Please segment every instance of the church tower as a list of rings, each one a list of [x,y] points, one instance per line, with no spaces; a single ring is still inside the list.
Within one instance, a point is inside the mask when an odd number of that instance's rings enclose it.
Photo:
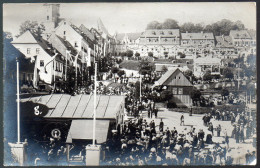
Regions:
[[[46,37],[44,38],[48,38],[48,34],[49,36],[53,31],[54,33],[54,29],[57,27],[60,20],[60,4],[44,4],[45,8],[45,16],[44,23],[43,23],[45,27],[45,31],[44,33]]]

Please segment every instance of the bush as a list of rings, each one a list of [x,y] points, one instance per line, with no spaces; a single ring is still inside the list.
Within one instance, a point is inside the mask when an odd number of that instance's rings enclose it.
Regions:
[[[177,104],[172,100],[170,100],[167,104],[167,108],[177,108]]]

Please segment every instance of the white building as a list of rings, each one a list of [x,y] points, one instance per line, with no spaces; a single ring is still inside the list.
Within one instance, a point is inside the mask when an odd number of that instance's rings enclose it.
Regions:
[[[17,48],[20,52],[24,54],[26,58],[30,58],[32,62],[37,61],[35,63],[38,71],[39,79],[48,84],[52,84],[54,80],[54,75],[56,80],[56,78],[63,78],[63,71],[64,57],[54,48],[46,41],[41,37],[34,36],[30,31],[26,31],[26,32],[11,42],[15,48]]]
[[[198,77],[202,77],[206,72],[207,71],[209,70],[211,73],[211,75],[220,75],[221,58],[220,60],[220,58],[204,57],[204,58],[202,57],[194,59],[194,71],[193,71],[195,76]]]

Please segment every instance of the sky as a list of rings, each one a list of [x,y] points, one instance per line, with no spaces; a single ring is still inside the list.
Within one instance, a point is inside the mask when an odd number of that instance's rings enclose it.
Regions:
[[[97,20],[100,18],[110,34],[119,33],[140,32],[144,31],[148,23],[155,20],[161,22],[168,18],[177,20],[180,25],[186,22],[201,23],[205,24],[205,25],[213,23],[222,19],[228,19],[232,21],[240,20],[244,23],[246,28],[256,30],[256,7],[254,2],[205,2],[162,2],[152,2],[148,3],[61,3],[60,8],[60,17],[67,19],[77,26],[83,24],[88,28],[97,27]],[[27,20],[43,22],[46,17],[44,3],[36,3],[32,4],[26,3],[22,4],[12,3],[7,3],[3,5],[3,30],[11,32],[13,36],[19,34],[19,27],[21,23]]]

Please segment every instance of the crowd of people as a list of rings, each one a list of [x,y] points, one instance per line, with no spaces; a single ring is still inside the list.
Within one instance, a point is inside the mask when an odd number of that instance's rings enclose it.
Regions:
[[[136,118],[138,119],[129,120],[123,127],[122,133],[114,133],[112,138],[107,142],[106,151],[108,154],[104,163],[102,164],[115,165],[215,165],[227,165],[232,164],[233,159],[230,153],[227,142],[222,146],[218,143],[213,143],[211,132],[205,132],[201,129],[197,131],[195,127],[191,126],[190,130],[186,129],[179,132],[176,128],[170,129],[164,126],[163,120],[162,119],[159,125],[155,125],[154,119],[149,123],[141,117]]]

